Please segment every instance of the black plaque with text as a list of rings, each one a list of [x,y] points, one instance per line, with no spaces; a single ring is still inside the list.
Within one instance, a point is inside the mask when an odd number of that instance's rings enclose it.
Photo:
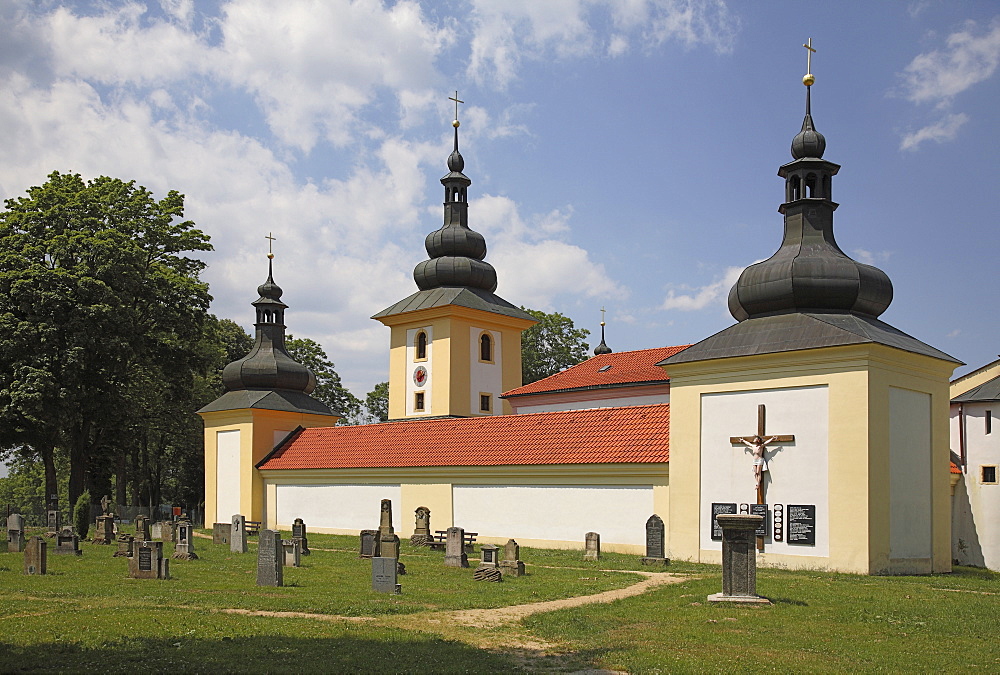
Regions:
[[[711,515],[712,529],[711,540],[720,541],[723,539],[721,526],[717,522],[716,516],[720,514],[733,514],[737,513],[737,503],[712,503],[712,511]]]
[[[766,504],[752,504],[749,506],[751,515],[759,515],[763,517],[763,520],[760,527],[755,532],[755,536],[762,537],[767,537],[769,533],[769,512]]]
[[[152,549],[143,547],[138,550],[138,567],[139,571],[152,571]]]
[[[816,505],[793,505],[789,504],[786,508],[786,540],[788,544],[807,545],[815,545]]]

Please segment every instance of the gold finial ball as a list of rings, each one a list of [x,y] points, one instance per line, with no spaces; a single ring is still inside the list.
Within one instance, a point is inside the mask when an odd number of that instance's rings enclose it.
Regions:
[[[457,128],[460,127],[460,123],[459,120],[455,119],[452,124],[453,126],[453,127]]]
[[[274,258],[274,254],[272,253],[268,253],[267,256],[269,260]]]
[[[600,324],[603,328],[606,325],[604,321],[602,321],[601,320]]]
[[[809,73],[803,76],[802,81],[805,86],[811,86],[815,83],[815,78],[813,74]]]

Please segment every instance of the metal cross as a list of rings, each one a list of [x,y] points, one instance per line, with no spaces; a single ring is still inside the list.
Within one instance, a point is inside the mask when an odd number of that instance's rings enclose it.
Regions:
[[[807,49],[807,74],[811,73],[811,57],[817,50],[812,47],[812,38],[808,38],[807,44],[803,44],[802,46]]]
[[[277,239],[273,237],[271,232],[269,232],[269,233],[265,238],[269,240],[269,254],[273,253],[272,248],[272,242],[276,240]]]
[[[464,103],[464,101],[458,99],[458,93],[456,89],[454,97],[449,97],[449,101],[450,100],[455,102],[455,120],[458,120],[458,103]]]
[[[601,311],[602,315],[601,325],[604,326],[605,324],[605,309],[603,306],[600,311]]]

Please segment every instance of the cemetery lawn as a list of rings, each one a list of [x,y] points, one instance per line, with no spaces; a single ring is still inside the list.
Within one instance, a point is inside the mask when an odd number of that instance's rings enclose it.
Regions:
[[[1000,655],[993,642],[1000,629],[1000,575],[970,568],[932,577],[873,577],[761,569],[758,574],[758,591],[775,602],[771,607],[737,607],[706,603],[706,596],[721,590],[719,567],[676,563],[664,570],[680,576],[628,598],[533,614],[516,614],[511,607],[626,590],[660,569],[643,567],[638,556],[604,553],[599,563],[583,563],[582,552],[521,548],[529,575],[495,584],[473,581],[471,569],[444,568],[442,552],[402,545],[402,596],[371,592],[370,563],[357,557],[357,537],[309,534],[310,555],[300,568],[284,568],[285,587],[256,587],[256,538],[247,555],[234,554],[204,538],[195,539],[197,561],[170,560],[170,581],[127,579],[127,559],[111,557],[116,547],[82,543],[83,557],[48,556],[48,576],[23,576],[21,554],[0,553],[0,672],[35,670],[109,672],[135,671],[226,672],[458,672],[603,669],[633,672],[696,672],[768,670],[811,672],[1000,669]]]

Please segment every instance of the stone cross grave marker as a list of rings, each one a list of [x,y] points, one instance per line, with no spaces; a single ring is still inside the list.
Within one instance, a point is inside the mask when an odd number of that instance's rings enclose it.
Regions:
[[[509,539],[504,548],[504,556],[499,565],[504,575],[519,577],[525,575],[525,567],[523,562],[519,560],[519,546],[515,540]]]
[[[7,521],[7,551],[16,553],[24,551],[25,546],[24,523],[24,518],[19,514],[15,513],[8,516]]]
[[[311,552],[308,547],[307,528],[302,518],[296,518],[292,526],[292,538],[298,541],[300,549],[300,555],[305,556],[310,555]]]
[[[463,528],[457,527],[449,527],[446,532],[446,537],[444,566],[465,568],[469,567],[468,559],[464,545],[465,533]]]
[[[213,544],[224,545],[229,543],[229,539],[231,534],[232,526],[230,523],[213,523]]]
[[[232,518],[230,537],[229,541],[230,545],[230,551],[234,553],[244,553],[248,552],[246,529],[244,516],[236,513]]]
[[[584,561],[596,561],[600,559],[600,535],[595,532],[588,532],[585,536],[585,546]]]
[[[415,511],[415,526],[413,534],[410,539],[410,544],[414,546],[429,546],[433,540],[430,529],[430,510],[426,507],[420,506]]]
[[[194,529],[191,521],[179,521],[177,524],[177,541],[172,558],[186,560],[194,560],[198,559],[194,549],[193,531]]]
[[[367,558],[378,557],[379,553],[379,534],[377,530],[360,530],[360,549],[359,558]]]
[[[28,540],[24,550],[23,573],[26,575],[44,575],[47,571],[47,543],[42,537],[34,536]]]
[[[292,567],[300,567],[301,563],[301,551],[299,541],[294,539],[285,539],[281,540],[282,550],[282,562],[283,566]]]
[[[662,519],[658,515],[654,514],[646,521],[646,555],[642,559],[642,564],[650,566],[655,565],[657,566],[669,564],[669,560],[665,557],[665,527]]]
[[[79,536],[69,527],[64,527],[56,536],[56,546],[51,553],[62,555],[82,555],[82,551],[79,548]]]
[[[379,592],[398,594],[401,592],[401,585],[397,583],[398,576],[397,559],[377,556],[372,558],[372,589]]]
[[[265,529],[260,532],[259,536],[256,585],[261,586],[283,586],[283,558],[280,532]]]
[[[709,602],[729,602],[747,604],[770,604],[769,600],[756,595],[756,551],[754,546],[755,532],[763,520],[763,516],[748,514],[718,514],[717,519],[723,531],[722,558],[723,592],[708,596]]]
[[[133,555],[129,560],[129,577],[136,579],[169,579],[169,559],[163,557],[163,542],[154,540],[134,542],[134,550]]]

